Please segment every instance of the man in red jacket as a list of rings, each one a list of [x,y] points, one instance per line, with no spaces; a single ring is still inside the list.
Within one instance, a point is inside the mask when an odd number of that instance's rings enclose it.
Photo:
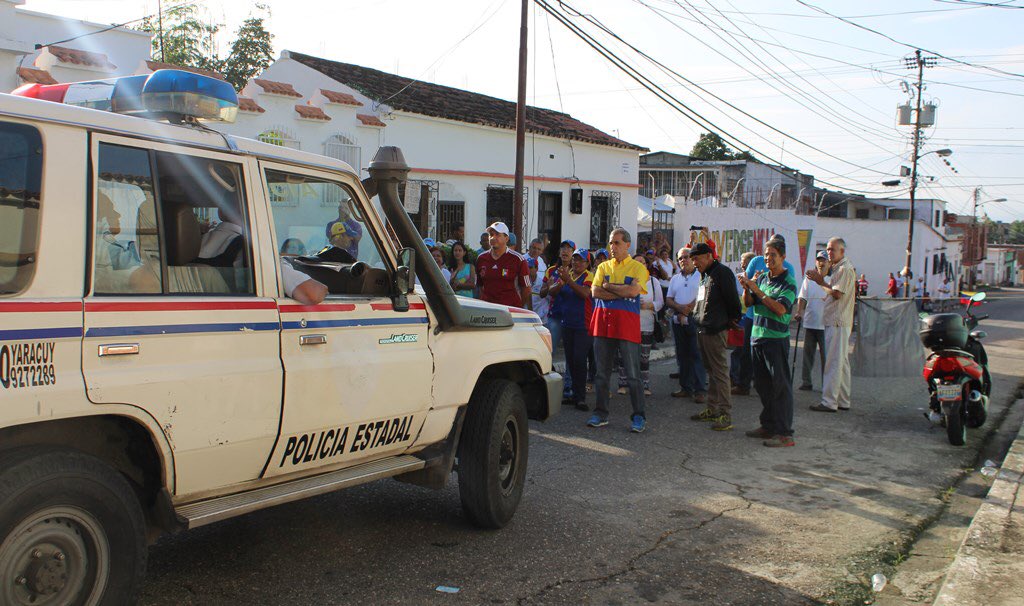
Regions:
[[[481,300],[516,307],[531,309],[532,297],[530,271],[524,256],[508,248],[509,236],[508,227],[502,222],[496,222],[487,227],[490,250],[480,254],[477,259],[476,268],[481,295]]]

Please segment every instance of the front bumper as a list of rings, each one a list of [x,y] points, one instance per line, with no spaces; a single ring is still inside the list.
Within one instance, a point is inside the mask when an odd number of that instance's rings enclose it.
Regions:
[[[542,376],[545,387],[547,405],[546,416],[540,420],[545,420],[555,415],[561,408],[561,403],[563,395],[563,387],[564,381],[562,375],[556,372],[549,372]]]

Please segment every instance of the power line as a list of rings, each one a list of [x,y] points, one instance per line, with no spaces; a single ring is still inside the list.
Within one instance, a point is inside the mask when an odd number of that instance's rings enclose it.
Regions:
[[[988,66],[975,64],[957,59],[932,50],[927,49],[901,41],[877,30],[868,27],[846,18],[831,13],[824,9],[809,3],[804,0],[794,0],[798,3],[806,7],[832,17],[855,27],[882,37],[902,46],[927,53],[956,63],[964,65],[992,71],[1006,75],[1020,78],[1024,78],[1024,74],[1002,70]]]
[[[777,167],[770,164],[764,164],[767,168],[786,176],[781,163],[729,133],[706,118],[666,91],[634,67],[630,65],[571,21],[568,17],[559,12],[545,0],[533,0],[586,44],[657,97],[704,129],[717,134],[737,148],[746,148],[780,165]],[[793,154],[795,157],[830,174],[836,174],[828,169]],[[822,183],[835,187],[840,186],[818,179]],[[560,2],[561,6],[566,6],[564,2]],[[875,193],[873,192],[856,192],[860,193]]]

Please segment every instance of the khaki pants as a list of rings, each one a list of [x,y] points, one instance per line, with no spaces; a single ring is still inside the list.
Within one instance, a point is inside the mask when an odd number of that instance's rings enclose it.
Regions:
[[[824,374],[821,405],[833,409],[848,409],[851,405],[851,371],[849,359],[849,340],[852,326],[837,327],[825,326],[825,355]]]
[[[704,333],[698,333],[698,341],[702,358],[708,377],[708,407],[720,413],[731,414],[731,386],[729,376],[729,353],[726,347],[727,339],[727,331],[724,330],[712,336]]]

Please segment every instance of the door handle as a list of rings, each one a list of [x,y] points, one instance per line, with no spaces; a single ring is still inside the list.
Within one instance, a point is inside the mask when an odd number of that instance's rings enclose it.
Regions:
[[[322,334],[310,334],[306,335],[300,335],[300,345],[304,346],[307,345],[322,345],[327,343],[327,339],[326,335]]]
[[[119,344],[113,344],[99,345],[98,350],[98,355],[101,357],[119,355],[136,355],[140,353],[140,347],[138,343],[121,343]]]

